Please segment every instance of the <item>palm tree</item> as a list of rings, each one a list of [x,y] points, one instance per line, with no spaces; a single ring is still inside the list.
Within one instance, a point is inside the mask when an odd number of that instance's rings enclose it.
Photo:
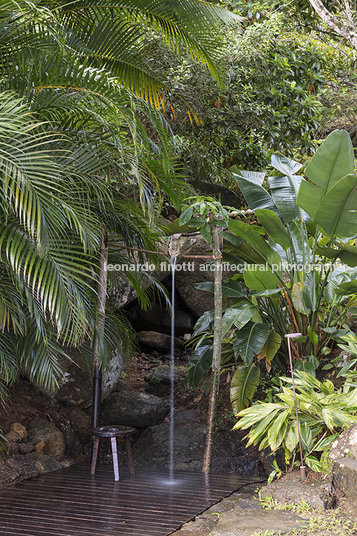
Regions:
[[[59,375],[58,354],[65,353],[66,345],[79,345],[93,338],[98,321],[96,307],[96,280],[102,223],[138,246],[151,243],[154,192],[162,190],[178,203],[173,176],[170,172],[169,134],[162,117],[150,104],[164,105],[164,87],[160,78],[150,67],[150,52],[158,37],[178,53],[182,44],[187,52],[204,63],[219,78],[213,60],[217,34],[220,24],[235,17],[217,7],[198,0],[167,1],[125,0],[102,5],[95,1],[54,2],[7,1],[0,10],[0,111],[2,119],[0,130],[0,325],[0,375],[6,384],[14,379],[19,369],[25,370],[42,384],[53,385]],[[119,217],[110,217],[119,200],[128,195],[128,188],[133,202],[140,203],[144,211],[128,225],[132,208],[121,203]],[[98,344],[102,349],[109,338],[102,332]],[[149,219],[141,228],[136,224],[140,217]],[[139,119],[144,117],[151,136]],[[98,357],[104,359],[103,350]]]

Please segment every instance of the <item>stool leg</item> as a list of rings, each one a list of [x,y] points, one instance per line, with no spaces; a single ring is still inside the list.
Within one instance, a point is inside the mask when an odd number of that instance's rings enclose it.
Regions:
[[[132,476],[134,473],[134,466],[132,453],[131,446],[131,440],[129,436],[124,436],[128,464],[129,472]]]
[[[112,437],[111,440],[112,453],[113,463],[114,473],[115,481],[118,481],[119,479],[119,470],[118,463],[117,450],[117,446],[116,437]]]
[[[99,437],[95,437],[94,439],[93,446],[92,461],[91,470],[91,474],[94,475],[95,473],[97,458],[99,447],[99,442],[100,438]]]

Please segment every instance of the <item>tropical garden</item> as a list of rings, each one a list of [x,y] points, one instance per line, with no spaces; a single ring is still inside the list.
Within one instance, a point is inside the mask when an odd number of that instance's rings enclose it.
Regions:
[[[159,262],[158,250],[169,234],[200,230],[216,268],[214,282],[199,283],[201,292],[215,292],[215,310],[206,312],[197,321],[188,346],[191,350],[187,385],[197,390],[211,373],[210,427],[212,432],[221,371],[234,370],[230,389],[236,429],[246,429],[250,444],[284,450],[287,469],[294,465],[300,434],[306,465],[316,471],[321,471],[321,454],[342,430],[357,422],[357,339],[354,332],[357,309],[356,185],[354,146],[356,134],[356,14],[353,4],[315,0],[271,1],[234,0],[221,2],[136,0],[110,1],[104,6],[94,1],[4,1],[1,5],[0,34],[0,147],[1,169],[0,204],[0,395],[6,400],[7,390],[22,375],[50,389],[61,376],[60,356],[70,359],[70,348],[78,348],[99,381],[117,345],[129,356],[135,343],[131,323],[106,300],[109,286],[122,289],[128,281],[136,292],[142,308],[148,307],[155,291],[167,298],[164,286],[147,270],[107,272],[107,263]],[[291,345],[300,429],[296,420],[287,334],[298,334]],[[233,277],[222,281],[221,263],[239,267]],[[339,348],[354,357],[339,369]],[[169,225],[162,225],[162,217],[171,211],[177,219]],[[207,452],[205,470],[209,470],[211,453]]]

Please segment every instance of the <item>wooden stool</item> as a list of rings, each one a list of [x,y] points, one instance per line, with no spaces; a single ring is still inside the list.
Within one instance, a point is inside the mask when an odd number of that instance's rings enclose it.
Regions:
[[[131,446],[131,436],[135,429],[127,426],[103,426],[92,429],[92,434],[94,442],[93,445],[93,449],[91,469],[91,475],[95,474],[97,458],[99,447],[99,442],[101,437],[111,438],[111,446],[112,452],[115,481],[119,481],[119,472],[117,452],[117,437],[122,436],[124,439],[126,449],[129,472],[132,476],[134,473],[134,467]]]

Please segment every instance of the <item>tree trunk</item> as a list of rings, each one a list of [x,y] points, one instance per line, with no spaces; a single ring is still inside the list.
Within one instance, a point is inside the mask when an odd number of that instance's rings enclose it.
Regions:
[[[353,21],[350,5],[348,0],[344,0],[345,7],[344,14],[345,21],[342,21],[337,17],[333,14],[326,8],[321,0],[308,0],[318,15],[322,20],[325,23],[331,28],[339,35],[349,41],[354,48],[357,49],[357,33],[356,28]]]
[[[92,414],[92,427],[94,428],[100,425],[101,401],[101,388],[102,376],[99,358],[100,354],[100,345],[104,339],[105,319],[105,312],[107,288],[107,272],[108,254],[107,231],[106,227],[102,224],[101,241],[99,259],[97,301],[97,309],[98,319],[93,342],[93,391]]]
[[[221,354],[222,324],[222,266],[220,244],[217,226],[211,227],[214,262],[214,329],[213,352],[212,365],[211,384],[208,413],[207,428],[202,470],[205,473],[209,473],[211,468],[212,458],[212,452],[214,437],[216,408],[219,389]]]

